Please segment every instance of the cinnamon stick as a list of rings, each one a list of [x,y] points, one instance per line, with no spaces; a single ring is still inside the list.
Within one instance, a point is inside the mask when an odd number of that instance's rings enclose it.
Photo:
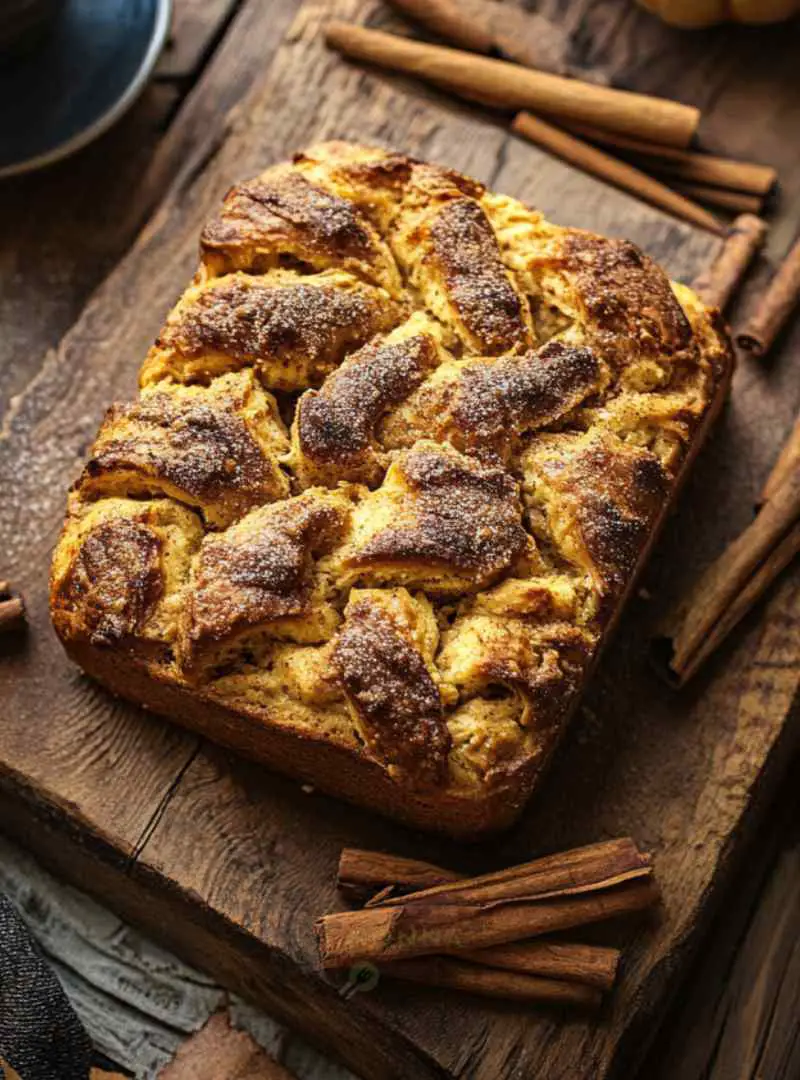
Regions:
[[[0,584],[0,632],[13,629],[24,620],[25,611],[24,602],[21,596],[12,594],[12,589],[8,581],[2,580]]]
[[[763,243],[767,230],[767,224],[760,218],[751,214],[744,214],[735,219],[715,260],[693,283],[693,288],[706,304],[724,310],[741,282],[753,258]]]
[[[525,974],[575,981],[609,990],[615,981],[620,955],[617,949],[595,945],[546,941],[533,941],[459,953],[462,957],[489,967],[501,968]],[[341,854],[337,881],[339,889],[350,898],[362,900],[372,895],[377,888],[381,900],[400,893],[407,893],[427,887],[463,879],[463,875],[459,875],[429,863],[384,853],[344,848]]]
[[[484,54],[491,52],[495,44],[494,38],[487,27],[474,18],[470,18],[454,0],[389,0],[390,6],[406,16],[417,21],[444,39],[452,42],[457,46]]]
[[[759,507],[771,499],[785,479],[793,472],[800,471],[800,416],[799,414],[791,433],[780,453],[775,465],[766,482],[759,498]]]
[[[757,163],[739,161],[702,152],[681,149],[649,139],[639,139],[593,126],[568,120],[562,125],[570,131],[587,139],[648,160],[645,167],[649,170],[668,173],[682,180],[717,186],[764,197],[773,189],[777,181],[777,172],[773,167]]]
[[[600,892],[537,900],[509,900],[502,902],[447,903],[439,901],[419,901],[414,897],[405,898],[400,906],[383,906],[327,915],[316,922],[321,960],[324,968],[344,967],[360,960],[385,961],[432,954],[457,953],[498,945],[585,925],[651,907],[659,900],[659,891],[654,881],[645,879],[626,883]]]
[[[765,198],[774,189],[777,182],[777,174],[774,168],[756,163],[742,162],[699,152],[691,153],[687,152],[679,155],[666,157],[662,154],[652,157],[641,155],[640,162],[646,168],[663,175],[668,179],[673,177],[679,180],[719,186]]]
[[[347,56],[391,70],[404,72],[510,109],[531,108],[568,119],[590,123],[630,135],[654,139],[669,145],[685,147],[690,143],[699,122],[699,110],[679,103],[636,93],[599,86],[447,47],[432,45],[338,21],[331,21],[326,28],[326,39],[329,45]]]
[[[703,183],[690,183],[670,178],[670,186],[676,191],[703,204],[741,213],[759,214],[762,208],[763,200],[760,196],[718,187]]]
[[[768,289],[760,300],[754,313],[747,321],[742,329],[736,336],[736,343],[742,348],[762,358],[768,351],[800,300],[800,240],[798,240],[780,266]]]
[[[562,981],[484,967],[457,959],[440,957],[425,957],[409,960],[392,962],[381,966],[381,975],[420,983],[430,986],[461,990],[487,997],[524,1002],[562,1004],[594,1009],[600,1006],[602,999],[600,990],[579,983]]]
[[[650,855],[640,852],[632,838],[624,837],[580,847],[471,878],[465,878],[421,890],[408,897],[391,897],[381,902],[382,907],[405,905],[410,901],[414,903],[446,903],[450,905],[468,905],[560,897],[607,889],[635,879],[651,877],[653,872]]]
[[[475,963],[516,972],[589,985],[605,991],[610,990],[615,982],[621,954],[616,948],[578,943],[541,940],[495,946],[487,949],[462,951],[458,955]]]
[[[349,897],[361,901],[369,899],[377,892],[391,888],[394,893],[406,893],[449,882],[455,882],[464,876],[421,861],[383,853],[344,847],[340,856],[337,878],[337,887]]]
[[[675,685],[683,685],[700,667],[800,550],[800,470],[794,469],[782,480],[749,527],[733,542],[701,578],[684,603],[666,625],[665,631],[653,644],[656,662],[666,662],[666,674]]]
[[[296,1080],[295,1076],[271,1058],[247,1031],[232,1026],[228,1010],[212,1014],[202,1027],[183,1041],[172,1060],[158,1073],[157,1080]],[[109,1074],[102,1073],[102,1077],[114,1080]],[[94,1080],[94,1074],[88,1079]]]
[[[517,114],[512,124],[512,130],[575,167],[598,177],[674,215],[719,235],[725,230],[722,224],[709,212],[628,163],[620,160],[527,112]]]

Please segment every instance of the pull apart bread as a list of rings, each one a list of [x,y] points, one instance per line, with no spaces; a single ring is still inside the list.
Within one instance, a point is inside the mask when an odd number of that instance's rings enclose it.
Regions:
[[[673,282],[632,244],[549,224],[539,213],[458,173],[379,149],[328,142],[233,189],[201,237],[200,266],[143,364],[139,400],[111,406],[69,500],[67,520],[52,563],[51,606],[55,626],[71,658],[114,691],[336,795],[420,826],[467,837],[505,826],[519,813],[554,748],[683,473],[727,389],[732,354],[721,319],[689,289]]]

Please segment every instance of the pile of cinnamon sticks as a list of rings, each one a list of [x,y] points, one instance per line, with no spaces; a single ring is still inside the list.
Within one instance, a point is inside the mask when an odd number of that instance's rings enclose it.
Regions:
[[[385,69],[413,75],[459,96],[493,108],[516,112],[512,130],[576,167],[597,176],[673,214],[722,236],[726,226],[700,203],[738,212],[758,213],[777,183],[775,170],[769,166],[717,157],[690,149],[700,121],[699,109],[674,101],[618,89],[532,67],[501,28],[496,5],[473,0],[466,4],[450,0],[389,0],[392,6],[458,47],[442,46],[337,21],[327,24],[326,42],[344,55]]]
[[[682,686],[698,671],[779,575],[800,552],[800,421],[799,417],[764,487],[754,520],[703,574],[688,594],[668,617],[653,644],[653,654],[657,665],[674,685]]]
[[[660,900],[651,858],[627,837],[564,852],[474,878],[466,878],[424,862],[373,852],[345,848],[340,857],[338,888],[349,900],[366,901],[363,908],[326,915],[316,923],[321,961],[325,969],[346,969],[366,961],[379,966],[380,975],[510,1000],[569,1004],[595,1009],[615,982],[620,956],[619,949],[549,937],[554,934],[650,908]]]

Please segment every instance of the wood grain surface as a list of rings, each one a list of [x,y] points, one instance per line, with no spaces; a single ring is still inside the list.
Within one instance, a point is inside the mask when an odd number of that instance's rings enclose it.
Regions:
[[[189,79],[193,78],[226,30],[228,24],[239,6],[238,0],[178,0],[174,8],[169,37],[163,53],[159,60],[156,71],[158,79],[180,78]]]
[[[685,982],[685,991],[679,996],[640,1072],[643,1080],[792,1080],[800,1074],[800,1041],[797,1036],[800,1013],[800,797],[795,779],[800,759],[795,758],[776,805],[770,809],[769,823],[748,847],[718,918]]]
[[[1,523],[9,577],[27,594],[32,629],[0,663],[0,692],[6,707],[0,778],[15,827],[65,873],[91,878],[90,885],[220,978],[307,1030],[366,1077],[629,1076],[723,888],[735,855],[764,805],[796,740],[796,724],[785,724],[798,684],[799,578],[789,574],[687,694],[673,697],[649,674],[643,654],[646,634],[667,602],[742,525],[796,408],[800,391],[788,362],[767,370],[748,363],[737,375],[732,405],[698,468],[649,573],[645,598],[632,606],[546,785],[517,830],[488,850],[455,851],[313,794],[110,700],[67,666],[48,626],[44,590],[46,563],[62,517],[63,495],[110,396],[131,393],[139,359],[190,271],[200,224],[228,185],[313,139],[333,135],[389,142],[473,173],[493,186],[534,202],[557,220],[630,237],[686,280],[714,253],[715,241],[559,165],[467,108],[454,108],[404,82],[360,71],[325,52],[318,40],[318,23],[330,13],[362,20],[374,14],[373,3],[306,3],[270,69],[253,72],[253,42],[268,34],[272,15],[256,2],[237,9],[223,48],[249,57],[245,102],[187,159],[179,127],[163,160],[186,159],[163,205],[129,254],[94,295],[75,327],[41,364],[7,413],[0,448],[0,478],[12,493]],[[600,1025],[397,986],[346,1002],[315,973],[311,922],[333,903],[334,866],[340,845],[381,846],[469,869],[495,865],[546,850],[629,831],[655,852],[666,903],[661,922],[643,928],[630,950],[620,990]],[[199,83],[187,104],[199,132],[214,102]],[[612,36],[597,33],[583,53],[611,50]],[[88,858],[65,853],[68,835],[77,836]],[[590,27],[602,5],[579,5]],[[95,871],[94,852],[107,856]]]

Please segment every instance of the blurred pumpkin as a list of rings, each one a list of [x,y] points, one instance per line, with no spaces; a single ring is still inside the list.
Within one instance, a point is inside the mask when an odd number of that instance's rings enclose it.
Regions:
[[[705,27],[728,20],[751,24],[777,22],[788,18],[800,12],[800,0],[637,0],[641,5],[672,25],[687,28]]]

